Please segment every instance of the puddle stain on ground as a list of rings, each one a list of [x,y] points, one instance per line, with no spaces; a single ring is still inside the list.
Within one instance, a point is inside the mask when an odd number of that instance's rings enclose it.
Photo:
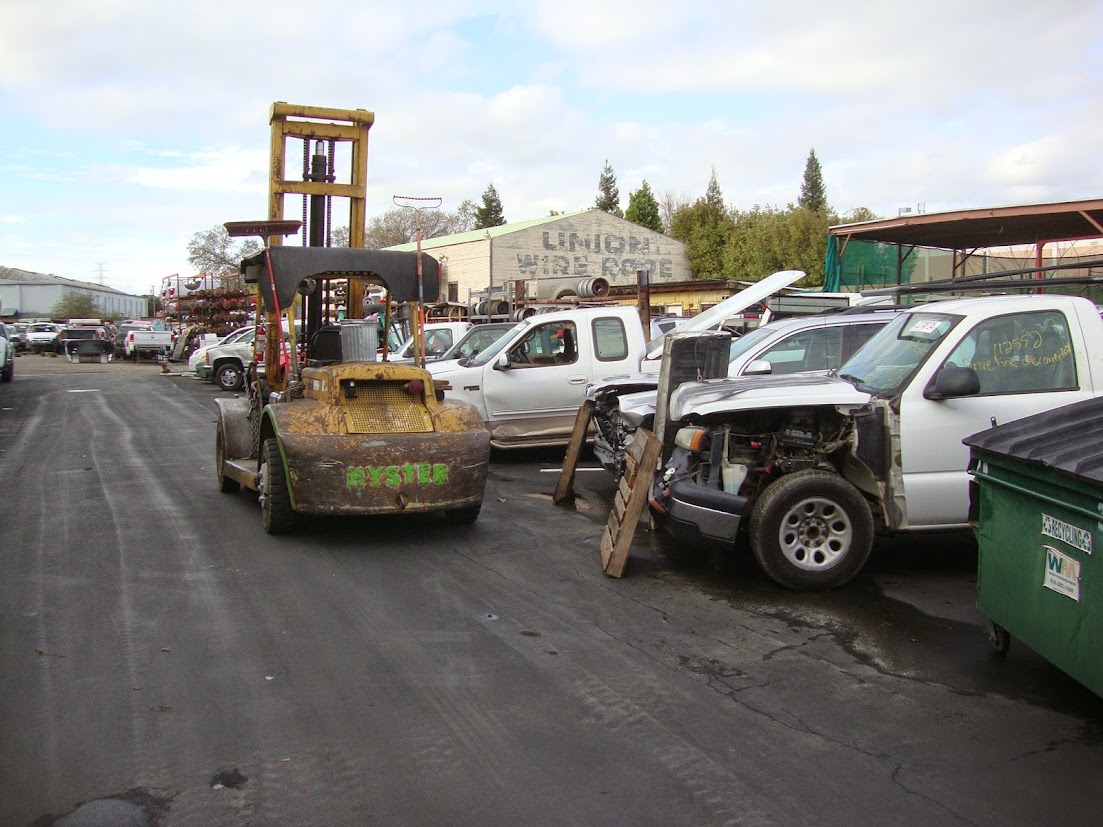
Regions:
[[[73,810],[57,816],[48,814],[41,816],[32,822],[32,827],[94,827],[98,825],[111,825],[115,827],[157,827],[168,811],[173,796],[157,796],[145,789],[135,788],[121,794],[79,803]]]
[[[973,623],[931,612],[931,601],[907,602],[905,590],[922,594],[925,585],[946,580],[975,589],[975,552],[963,548],[944,553],[898,543],[875,553],[867,570],[841,589],[821,592],[790,591],[774,584],[757,567],[748,548],[741,548],[720,558],[663,541],[655,566],[634,568],[637,573],[697,591],[759,621],[780,623],[807,643],[829,640],[856,663],[886,676],[944,687],[952,693],[965,696],[993,695],[1038,705],[1080,718],[1097,719],[1102,700],[1026,646],[1013,640],[1010,656],[997,656],[988,640],[987,622],[979,613]],[[1094,726],[1090,740],[1103,743],[1103,726]],[[682,667],[695,671],[706,667],[683,662]],[[705,671],[727,666],[712,664]]]

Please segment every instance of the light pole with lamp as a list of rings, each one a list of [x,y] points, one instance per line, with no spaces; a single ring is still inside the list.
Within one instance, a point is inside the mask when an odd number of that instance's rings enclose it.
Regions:
[[[421,229],[420,212],[425,209],[434,209],[440,207],[443,199],[438,197],[411,197],[395,195],[392,200],[399,207],[413,210],[415,215],[417,260],[418,299],[415,319],[413,320],[414,354],[415,365],[420,368],[424,366],[424,312],[422,307],[424,298],[421,247]]]

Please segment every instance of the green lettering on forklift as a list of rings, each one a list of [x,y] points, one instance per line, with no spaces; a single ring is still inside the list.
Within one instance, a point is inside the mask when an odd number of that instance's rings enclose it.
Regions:
[[[347,487],[351,489],[363,489],[368,486],[376,488],[382,485],[393,487],[403,484],[444,485],[448,483],[448,465],[441,463],[433,464],[425,462],[400,466],[372,466],[348,467],[347,472]]]

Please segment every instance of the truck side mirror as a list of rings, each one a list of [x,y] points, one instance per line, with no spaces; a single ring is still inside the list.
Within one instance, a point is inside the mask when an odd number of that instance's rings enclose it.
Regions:
[[[755,359],[750,362],[743,371],[743,375],[748,376],[768,375],[772,373],[772,363],[764,359]]]
[[[494,370],[507,370],[511,368],[511,363],[507,352],[504,351],[499,353],[495,360],[494,365]]]
[[[956,398],[973,395],[980,393],[980,381],[977,372],[969,367],[944,366],[936,375],[933,380],[924,391],[924,397],[931,400],[938,400]]]

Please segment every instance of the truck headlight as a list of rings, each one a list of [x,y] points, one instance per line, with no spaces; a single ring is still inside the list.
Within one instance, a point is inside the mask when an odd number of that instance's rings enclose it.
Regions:
[[[674,441],[675,445],[689,451],[696,453],[700,453],[708,446],[709,429],[698,427],[685,427],[679,429],[676,433]]]

